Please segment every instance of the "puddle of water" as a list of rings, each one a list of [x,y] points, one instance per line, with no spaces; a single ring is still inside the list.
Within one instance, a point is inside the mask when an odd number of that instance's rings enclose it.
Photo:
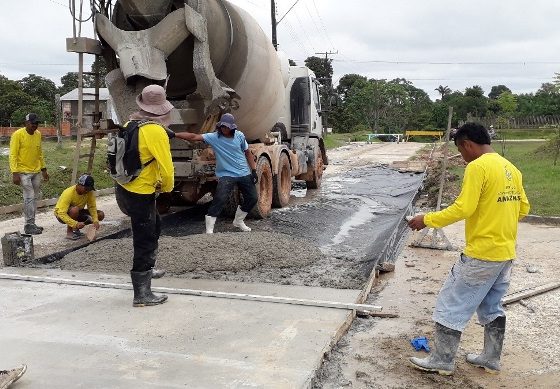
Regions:
[[[298,198],[305,198],[307,193],[307,189],[305,188],[293,188],[290,192],[290,196],[292,196]]]

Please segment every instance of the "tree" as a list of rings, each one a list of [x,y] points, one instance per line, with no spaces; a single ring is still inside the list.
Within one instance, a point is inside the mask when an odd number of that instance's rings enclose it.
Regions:
[[[333,68],[332,65],[332,59],[325,59],[314,56],[310,56],[305,61],[305,65],[314,72],[317,79],[326,85],[326,81],[332,83]]]
[[[347,74],[341,77],[336,88],[336,92],[341,100],[346,99],[348,93],[352,86],[358,81],[367,81],[367,77],[361,75],[355,74]]]
[[[57,88],[55,84],[52,80],[33,74],[29,74],[28,76],[18,81],[18,83],[23,91],[24,92],[29,95],[46,101],[54,101],[54,97],[57,91]]]
[[[497,101],[504,115],[508,116],[512,116],[517,109],[517,100],[516,96],[509,91],[504,91],[498,96]]]
[[[452,92],[450,88],[448,86],[444,86],[440,85],[435,89],[441,96],[441,100],[442,100],[448,95]]]
[[[504,85],[500,85],[502,84],[496,86],[492,86],[490,93],[488,95],[489,98],[492,99],[496,99],[504,92],[510,92],[511,94],[511,90],[509,88]]]
[[[297,65],[295,61],[291,59],[288,59],[290,67],[291,66],[295,66]]]

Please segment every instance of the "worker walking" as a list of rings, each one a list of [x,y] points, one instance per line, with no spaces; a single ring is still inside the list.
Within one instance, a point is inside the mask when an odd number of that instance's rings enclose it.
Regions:
[[[247,215],[257,203],[258,197],[255,186],[258,181],[255,160],[249,148],[243,133],[237,129],[234,116],[230,112],[222,115],[216,126],[216,131],[211,133],[197,134],[186,132],[177,133],[175,137],[189,141],[201,141],[211,145],[216,158],[216,174],[218,182],[212,203],[205,217],[206,233],[213,233],[215,223],[236,184],[243,197],[243,204],[237,207],[233,225],[245,232],[252,231],[244,222]]]
[[[415,216],[408,224],[414,230],[420,230],[426,227],[440,228],[465,219],[466,248],[453,266],[437,298],[433,319],[435,323],[434,348],[429,357],[422,359],[413,357],[409,360],[415,368],[445,375],[453,374],[455,367],[454,361],[462,333],[473,314],[477,312],[479,321],[484,327],[484,347],[481,354],[467,354],[467,362],[480,367],[491,373],[498,373],[506,325],[506,317],[501,301],[509,286],[513,261],[516,257],[516,245],[518,221],[528,214],[530,206],[522,185],[522,175],[515,166],[492,149],[488,131],[480,124],[466,123],[455,133],[454,142],[463,158],[468,164],[465,170],[461,192],[453,204],[444,210]]]
[[[40,198],[41,192],[41,180],[48,181],[49,177],[43,155],[41,140],[41,133],[37,130],[39,121],[38,116],[34,113],[29,113],[25,118],[25,127],[19,129],[12,134],[10,141],[10,153],[9,158],[10,170],[12,174],[12,180],[15,185],[21,185],[23,193],[23,210],[25,222],[24,229],[25,234],[42,234],[43,228],[35,225],[35,218],[37,206],[37,202]]]
[[[79,230],[92,223],[97,231],[100,225],[99,222],[104,219],[104,212],[97,210],[94,183],[94,179],[91,175],[83,174],[78,179],[76,184],[64,190],[56,203],[54,211],[55,216],[59,222],[67,225],[66,239],[73,240],[77,240],[85,235]]]
[[[138,149],[141,163],[143,167],[139,175],[133,180],[124,184],[117,184],[115,189],[117,203],[122,212],[131,218],[132,233],[134,254],[131,275],[134,292],[133,306],[138,307],[155,305],[164,303],[167,299],[166,295],[155,296],[151,290],[151,279],[162,276],[164,272],[155,270],[156,254],[161,228],[161,219],[156,207],[156,198],[157,192],[171,192],[174,186],[174,168],[171,155],[169,138],[174,134],[168,131],[161,125],[154,122],[150,122],[138,127]],[[136,101],[140,111],[134,114],[136,119],[140,119],[144,111],[147,119],[157,121],[159,116],[166,116],[173,109],[173,105],[167,100],[164,88],[158,85],[149,85],[143,89],[142,93],[137,97]]]

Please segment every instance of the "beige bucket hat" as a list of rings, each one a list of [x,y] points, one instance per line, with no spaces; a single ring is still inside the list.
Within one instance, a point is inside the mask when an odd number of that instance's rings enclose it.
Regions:
[[[142,91],[136,98],[136,103],[142,110],[157,116],[161,116],[166,114],[171,111],[174,107],[166,98],[166,93],[163,87],[159,85],[153,84],[145,87]]]

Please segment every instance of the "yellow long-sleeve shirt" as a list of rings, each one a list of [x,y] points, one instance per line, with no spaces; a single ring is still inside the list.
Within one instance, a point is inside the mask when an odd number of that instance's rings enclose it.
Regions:
[[[26,128],[20,128],[13,133],[10,140],[10,153],[9,157],[10,171],[13,173],[37,173],[46,167],[43,155],[41,143],[41,133],[37,130],[31,135],[27,132]]]
[[[424,223],[428,226],[434,228],[440,228],[456,222],[465,218],[465,234],[466,246],[464,250],[465,255],[482,260],[495,261],[503,261],[516,258],[515,244],[517,237],[518,221],[529,213],[530,206],[522,184],[522,174],[513,164],[496,153],[486,153],[470,163],[466,167],[460,195],[451,206],[438,212],[427,213],[424,217]]]
[[[76,184],[63,191],[56,204],[54,210],[55,217],[57,217],[69,226],[75,228],[78,222],[70,217],[68,213],[69,208],[74,206],[78,207],[83,210],[86,206],[92,218],[93,222],[99,222],[96,205],[96,199],[94,191],[90,191],[82,195],[78,194],[76,190]]]
[[[155,192],[157,183],[161,182],[161,192],[171,192],[174,186],[174,168],[171,155],[169,137],[164,128],[156,124],[147,124],[140,127],[138,137],[139,144],[138,145],[141,163],[144,164],[153,159],[153,161],[143,168],[139,176],[132,181],[121,186],[131,192],[141,194],[151,194]]]

